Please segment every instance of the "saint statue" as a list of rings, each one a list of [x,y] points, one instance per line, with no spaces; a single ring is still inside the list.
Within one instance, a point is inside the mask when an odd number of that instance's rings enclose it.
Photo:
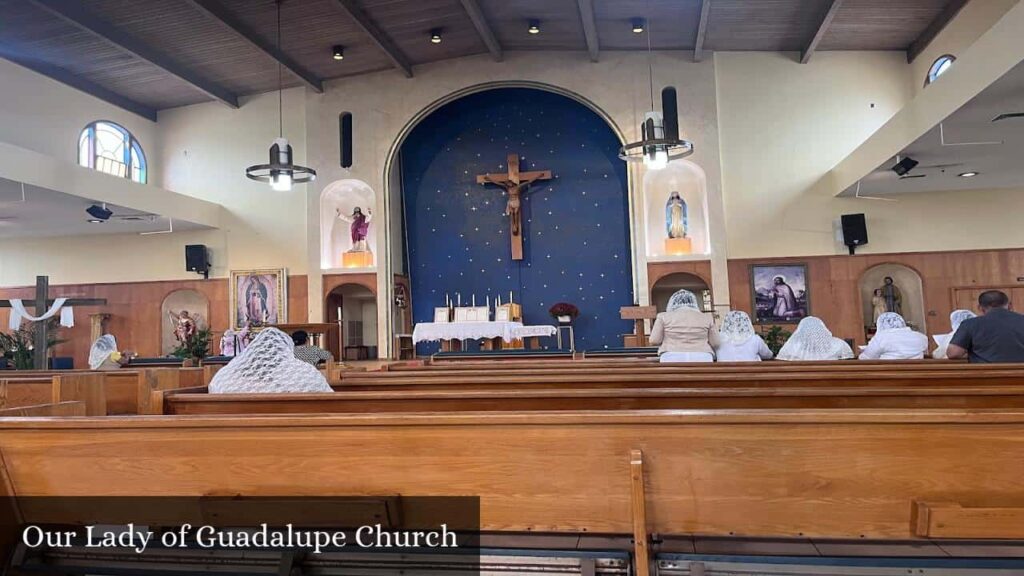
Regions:
[[[686,202],[681,197],[678,191],[672,191],[666,205],[666,210],[665,215],[667,236],[671,239],[687,237],[688,231],[688,210]]]
[[[365,252],[369,251],[366,239],[368,235],[370,222],[372,218],[372,210],[368,209],[366,215],[357,205],[350,216],[342,213],[339,207],[337,211],[338,218],[350,224],[350,230],[352,245],[351,251],[356,252]]]
[[[255,276],[250,278],[245,293],[245,320],[244,324],[248,325],[259,326],[267,322],[270,316],[268,304],[267,305],[268,292],[266,286]]]
[[[886,303],[883,295],[883,291],[880,287],[879,289],[874,290],[872,299],[871,299],[873,310],[873,322],[877,327],[877,320],[882,314],[887,312]]]
[[[185,344],[197,333],[199,316],[192,317],[187,310],[183,310],[177,314],[172,311],[167,311],[174,326],[174,335],[176,340],[181,344]]]
[[[249,330],[249,326],[246,326],[238,331],[230,329],[225,331],[220,341],[221,355],[231,357],[241,354],[249,344],[251,337]]]
[[[883,286],[880,289],[882,293],[881,295],[884,301],[886,312],[893,312],[902,315],[902,294],[900,289],[895,285],[892,277],[885,277]]]
[[[771,291],[774,301],[772,315],[777,318],[789,318],[797,315],[800,311],[797,303],[796,296],[792,288],[787,284],[782,276],[776,276],[773,280],[773,285]]]

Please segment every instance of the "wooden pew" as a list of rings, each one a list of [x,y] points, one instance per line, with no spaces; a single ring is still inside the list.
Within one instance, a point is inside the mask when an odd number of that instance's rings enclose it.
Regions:
[[[117,415],[147,413],[149,395],[153,389],[170,389],[185,386],[194,386],[202,383],[202,369],[158,368],[139,371],[107,371],[101,372],[79,371],[31,372],[32,376],[0,379],[0,407],[5,406],[11,408],[59,401],[58,396],[65,399],[81,399],[87,403],[87,412],[91,415]],[[102,393],[86,390],[90,386],[103,388]],[[60,381],[64,390],[60,392],[53,391]],[[69,388],[73,384],[74,390]]]
[[[947,366],[966,365],[967,361],[953,360],[935,360],[931,359],[890,361],[874,360],[867,361],[857,360],[827,361],[799,361],[733,362],[693,363],[689,364],[671,363],[662,364],[653,359],[585,359],[572,361],[539,359],[528,362],[496,359],[447,363],[441,362],[403,361],[395,362],[382,366],[382,371],[435,371],[440,370],[451,371],[474,370],[526,370],[542,368],[572,369],[579,368],[620,368],[657,367],[671,369],[694,369],[726,367],[760,367],[764,369],[776,369],[784,367],[809,367],[891,366]]]
[[[412,391],[355,392],[342,391],[331,394],[209,394],[205,388],[171,390],[162,394],[162,412],[169,415],[342,413],[366,413],[421,412],[450,413],[473,411],[501,412],[518,411],[630,410],[792,408],[834,409],[851,408],[907,409],[912,408],[1024,408],[1024,384],[1011,386],[910,387],[882,387],[692,388],[516,390]]]
[[[0,409],[0,418],[17,417],[55,417],[78,416],[86,416],[86,406],[84,402],[80,401],[65,401],[65,402],[42,404],[12,408]]]
[[[821,386],[955,386],[971,384],[980,385],[1011,385],[1024,383],[1024,372],[1016,368],[976,369],[972,366],[961,366],[954,370],[901,369],[897,367],[872,370],[857,369],[837,370],[764,371],[744,369],[726,370],[688,371],[611,370],[528,373],[493,371],[486,375],[455,373],[382,373],[346,376],[337,388],[347,390],[419,389],[423,390],[498,389],[546,389],[571,387],[592,388],[707,387],[723,386],[764,387],[781,387],[797,385]]]
[[[244,495],[480,495],[483,530],[637,534],[642,547],[648,533],[767,537],[908,539],[921,536],[935,525],[912,514],[920,503],[946,503],[943,511],[958,506],[962,513],[941,515],[943,537],[1020,538],[1024,514],[1024,410],[757,410],[347,415],[153,417],[0,420],[1,481],[16,494],[98,496],[239,494]],[[977,519],[996,512],[1009,522],[989,523],[980,534]]]

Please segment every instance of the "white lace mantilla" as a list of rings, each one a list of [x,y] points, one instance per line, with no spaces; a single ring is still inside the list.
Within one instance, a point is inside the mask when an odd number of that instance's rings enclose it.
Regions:
[[[500,338],[507,343],[517,339],[542,336],[549,337],[555,335],[556,327],[546,325],[526,326],[519,322],[453,322],[451,323],[422,323],[416,324],[413,334],[414,343],[450,340],[472,340]]]

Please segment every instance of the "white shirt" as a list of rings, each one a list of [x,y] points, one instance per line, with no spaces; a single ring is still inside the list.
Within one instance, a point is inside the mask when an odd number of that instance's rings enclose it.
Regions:
[[[923,334],[914,331],[907,327],[878,332],[861,352],[859,358],[863,360],[876,360],[922,359],[928,347],[928,338]]]
[[[773,357],[773,353],[768,347],[760,336],[754,335],[742,343],[738,344],[723,340],[716,350],[716,354],[718,362],[747,362],[754,361],[769,360]]]

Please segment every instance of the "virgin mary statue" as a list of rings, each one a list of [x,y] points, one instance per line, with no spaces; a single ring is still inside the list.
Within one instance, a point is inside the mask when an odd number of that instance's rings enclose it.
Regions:
[[[677,191],[672,191],[666,205],[666,211],[665,213],[667,234],[669,239],[683,238],[687,237],[688,229],[688,209],[686,203]]]

